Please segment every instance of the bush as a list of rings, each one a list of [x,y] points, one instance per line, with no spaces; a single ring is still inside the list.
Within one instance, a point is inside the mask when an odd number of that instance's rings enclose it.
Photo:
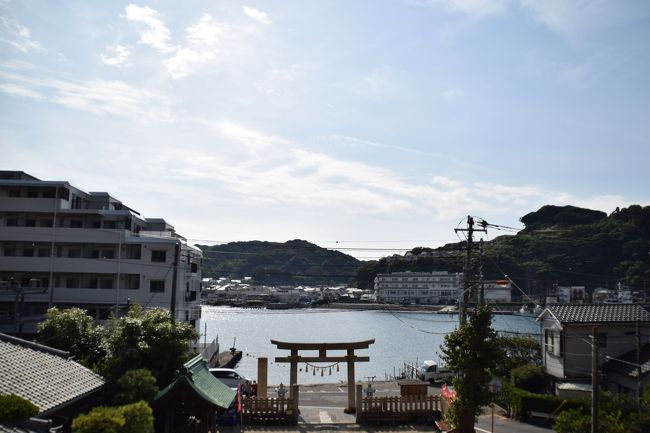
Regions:
[[[73,433],[153,433],[153,413],[151,408],[144,400],[139,402],[123,406],[111,407],[97,407],[87,414],[83,414],[79,416],[73,421],[72,428]]]
[[[28,400],[14,394],[8,395],[0,395],[0,423],[11,423],[25,420],[37,415],[39,411],[38,407]]]
[[[149,369],[136,369],[128,371],[117,380],[117,390],[114,400],[115,404],[121,404],[121,405],[133,403],[143,400],[150,403],[160,390],[156,384],[156,379]]]
[[[543,393],[548,389],[549,383],[549,377],[544,370],[545,367],[529,364],[514,368],[511,372],[511,377],[513,385],[517,387],[533,393]]]
[[[511,416],[517,418],[526,418],[527,414],[532,411],[558,414],[573,408],[582,411],[588,410],[588,404],[583,401],[573,400],[566,400],[552,395],[540,394],[535,394],[516,387],[508,383],[504,383],[501,392],[498,393],[495,399],[497,403],[503,407],[507,408]]]
[[[72,426],[73,433],[121,433],[126,422],[124,418],[120,413],[117,407],[96,407],[87,414],[83,414],[74,419]]]
[[[591,430],[591,416],[585,414],[581,411],[576,409],[570,409],[559,414],[553,426],[554,430],[558,433],[589,433]]]

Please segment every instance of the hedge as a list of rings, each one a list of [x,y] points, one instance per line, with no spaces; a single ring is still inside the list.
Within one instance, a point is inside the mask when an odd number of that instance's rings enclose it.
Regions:
[[[566,400],[562,398],[551,395],[543,394],[535,394],[516,387],[509,383],[504,381],[502,389],[496,396],[495,401],[504,408],[507,408],[511,416],[515,418],[526,418],[528,413],[532,411],[546,413],[550,414],[553,413],[557,414],[570,409],[575,409],[583,411],[588,411],[589,407],[589,403],[584,401],[576,400]]]
[[[28,400],[14,394],[8,395],[0,395],[0,424],[11,423],[25,420],[37,415],[39,412],[39,408]]]

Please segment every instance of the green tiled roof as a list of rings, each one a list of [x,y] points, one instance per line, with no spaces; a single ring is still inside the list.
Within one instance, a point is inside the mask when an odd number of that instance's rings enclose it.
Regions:
[[[159,392],[155,399],[156,402],[176,388],[180,386],[186,385],[193,389],[197,396],[209,403],[222,408],[226,409],[231,405],[235,398],[237,393],[213,376],[209,371],[205,360],[199,355],[183,365],[172,383]]]

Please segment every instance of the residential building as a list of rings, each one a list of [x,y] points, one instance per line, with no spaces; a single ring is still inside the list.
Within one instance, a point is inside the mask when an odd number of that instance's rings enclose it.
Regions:
[[[644,346],[649,342],[650,314],[638,304],[556,304],[547,306],[537,319],[540,323],[543,352],[542,357],[546,372],[555,378],[556,387],[563,383],[583,383],[591,380],[592,368],[592,328],[597,326],[598,335],[596,339],[599,355],[598,365],[601,370],[606,361],[616,359],[626,359],[631,351],[636,351],[638,346]],[[604,383],[612,389],[619,391],[629,385],[618,381],[614,375],[604,376]]]
[[[384,274],[378,274],[375,279],[375,294],[378,302],[397,303],[434,304],[456,302],[458,298],[458,291],[462,285],[463,277],[461,273],[451,273],[443,271],[428,272],[400,272]]]
[[[70,431],[71,421],[81,413],[86,412],[101,401],[105,382],[101,376],[72,360],[67,352],[0,333],[0,394],[5,395],[14,394],[30,401],[38,407],[39,411],[37,416],[26,422],[11,426],[3,425],[9,430],[5,430],[0,425],[0,431],[20,432],[25,431],[33,432]]]
[[[123,314],[130,303],[137,303],[146,308],[161,307],[173,310],[176,320],[185,321],[197,326],[200,314],[201,271],[202,251],[189,245],[164,219],[143,217],[137,212],[106,192],[87,192],[64,181],[43,181],[23,172],[0,171],[0,330],[29,333],[35,331],[35,326],[49,306],[68,307],[75,306],[85,309],[98,320],[108,319],[110,313]]]
[[[508,280],[487,280],[482,283],[484,298],[485,303],[510,303],[512,300],[512,283]],[[472,296],[474,302],[480,298],[480,286],[473,291],[474,296]],[[462,291],[458,295],[460,298]]]
[[[566,303],[581,303],[589,301],[585,286],[560,286],[556,284],[547,289],[546,304]]]

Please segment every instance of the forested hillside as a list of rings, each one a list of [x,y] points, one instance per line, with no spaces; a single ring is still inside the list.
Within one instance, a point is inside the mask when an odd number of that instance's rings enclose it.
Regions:
[[[203,268],[203,276],[208,277],[220,277],[237,278],[252,277],[255,283],[267,284],[354,284],[354,276],[361,263],[355,258],[340,252],[325,249],[303,240],[293,240],[283,243],[257,241],[243,242],[235,242],[213,246],[200,245],[204,255]]]
[[[650,284],[650,206],[633,205],[627,208],[617,209],[609,215],[602,212],[570,206],[545,206],[520,218],[526,228],[513,236],[500,236],[485,244],[484,272],[487,278],[502,278],[505,273],[527,292],[543,294],[546,288],[556,282],[562,285],[586,285],[590,291],[598,287],[614,287],[618,280],[634,289],[641,289]],[[410,270],[426,271],[439,270],[462,271],[464,243],[455,243],[436,249],[418,248],[403,257],[394,256],[366,263],[359,270],[357,279],[361,287],[369,287],[376,273]]]

